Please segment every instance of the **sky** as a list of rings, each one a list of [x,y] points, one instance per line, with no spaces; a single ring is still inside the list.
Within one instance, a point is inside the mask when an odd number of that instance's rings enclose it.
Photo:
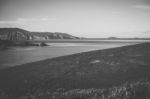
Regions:
[[[0,0],[0,28],[12,28],[16,27],[24,29],[31,31],[54,32],[61,32],[68,33],[75,36],[84,37],[96,38],[109,37],[146,37],[144,38],[150,37],[150,0]]]

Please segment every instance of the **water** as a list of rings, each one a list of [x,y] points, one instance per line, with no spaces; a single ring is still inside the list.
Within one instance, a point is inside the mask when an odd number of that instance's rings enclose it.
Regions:
[[[13,66],[27,63],[36,61],[43,60],[49,58],[57,57],[71,54],[83,52],[95,50],[101,49],[105,49],[110,48],[123,46],[128,45],[139,43],[140,42],[131,41],[133,42],[125,42],[127,41],[121,42],[117,41],[113,42],[91,42],[87,41],[86,43],[84,40],[84,43],[80,42],[76,43],[75,42],[71,43],[65,43],[67,42],[59,43],[61,42],[53,43],[49,43],[50,46],[42,47],[12,47],[6,50],[1,50],[0,53],[0,69]]]

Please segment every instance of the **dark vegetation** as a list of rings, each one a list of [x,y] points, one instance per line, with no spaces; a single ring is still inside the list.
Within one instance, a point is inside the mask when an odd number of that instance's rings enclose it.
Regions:
[[[13,42],[9,41],[0,40],[0,50],[4,50],[9,48],[8,47],[12,45],[12,43]]]
[[[98,89],[94,88],[88,89],[74,89],[66,91],[64,88],[59,88],[54,91],[46,90],[48,91],[41,90],[39,89],[35,91],[32,93],[27,93],[24,95],[17,98],[12,98],[14,97],[9,98],[8,94],[7,94],[2,91],[0,93],[0,99],[150,99],[150,82],[142,80],[140,81],[129,83],[128,82],[123,84],[119,86],[114,86],[110,88],[104,88]]]
[[[72,55],[49,59],[37,62],[30,63],[6,69],[0,70],[0,90],[2,99],[61,99],[149,99],[150,97],[150,82],[149,84],[150,76],[150,43],[144,43],[140,44],[108,49],[81,53],[76,54]],[[138,81],[142,79],[146,79],[148,81]]]
[[[9,47],[14,46],[47,46],[49,45],[44,42],[36,42],[38,43],[34,42],[22,41],[16,41],[4,40],[0,40],[0,50],[8,49]]]
[[[126,83],[120,86],[116,86],[109,88],[97,89],[93,88],[89,89],[75,89],[67,91],[64,90],[66,89],[61,88],[57,89],[53,92],[48,91],[44,92],[45,91],[39,91],[39,90],[33,94],[29,94],[25,96],[23,96],[19,99],[149,99],[150,97],[150,82],[146,81],[137,81],[139,82]]]

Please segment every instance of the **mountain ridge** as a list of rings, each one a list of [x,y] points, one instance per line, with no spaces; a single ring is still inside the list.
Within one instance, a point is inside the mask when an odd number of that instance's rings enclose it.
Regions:
[[[50,32],[31,32],[23,29],[17,28],[0,28],[0,39],[3,40],[43,40],[58,39],[79,39],[79,37],[76,37],[66,33],[62,33],[58,32],[54,33]]]

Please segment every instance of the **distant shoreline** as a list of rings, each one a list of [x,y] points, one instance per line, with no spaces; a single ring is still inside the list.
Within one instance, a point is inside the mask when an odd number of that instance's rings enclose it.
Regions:
[[[18,41],[17,39],[16,41],[14,40],[13,42],[26,42],[24,41],[28,42],[32,42],[30,43],[34,42],[38,43],[39,42],[52,43],[50,42],[55,43],[55,42],[58,43],[56,42],[61,43],[67,43],[65,42],[70,43],[83,43],[81,42],[86,43],[94,43],[98,42],[96,43],[101,42],[150,42],[150,39],[136,39],[138,40],[134,39],[117,39],[113,40],[109,39],[53,39],[49,40],[24,40],[26,41],[22,40]]]
[[[52,39],[50,40],[0,40],[0,49],[4,49],[9,47],[10,46],[50,46],[50,43],[103,43],[101,42],[108,43],[112,42],[116,43],[120,43],[124,42],[129,43],[137,43],[150,42],[150,41],[149,39],[145,40],[147,39],[112,39],[114,40],[108,39]]]

